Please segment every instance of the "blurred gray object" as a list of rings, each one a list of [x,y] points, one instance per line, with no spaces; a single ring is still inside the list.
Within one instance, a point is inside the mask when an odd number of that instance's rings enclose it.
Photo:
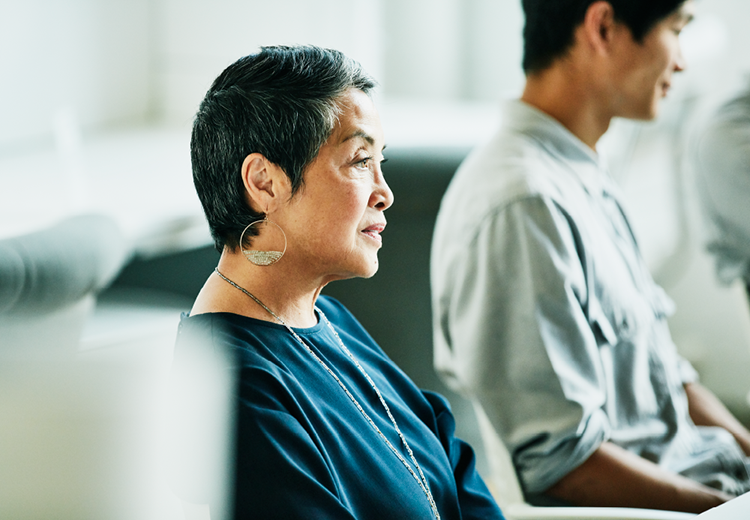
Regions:
[[[164,457],[163,434],[167,382],[179,313],[190,308],[188,301],[157,291],[108,289],[130,257],[130,242],[112,218],[96,215],[72,217],[41,231],[0,241],[0,518],[29,519],[165,520],[182,518],[163,476]]]
[[[115,443],[109,440],[130,434],[133,429],[118,411],[127,402],[119,390],[122,370],[107,370],[102,365],[80,364],[76,355],[85,324],[92,314],[97,294],[115,277],[128,257],[128,246],[118,226],[111,218],[100,215],[85,215],[68,218],[44,230],[0,241],[0,518],[31,519],[55,517],[59,519],[106,518],[111,504],[124,494],[133,494],[122,485],[116,485],[118,465],[111,462],[124,454],[110,450]]]
[[[100,215],[83,215],[69,218],[52,227],[33,233],[0,241],[0,356],[71,353],[75,351],[86,319],[93,307],[95,294],[108,285],[120,270],[128,256],[128,247],[117,225],[111,218]]]
[[[750,205],[747,200],[750,195],[750,104],[750,77],[747,83],[708,115],[696,129],[692,156],[707,235],[707,247],[714,257],[717,277],[727,286],[738,278],[742,278],[747,286],[750,282]]]

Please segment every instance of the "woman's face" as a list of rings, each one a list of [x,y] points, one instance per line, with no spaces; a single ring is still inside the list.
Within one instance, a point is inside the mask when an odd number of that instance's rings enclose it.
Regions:
[[[309,272],[311,276],[323,277],[325,283],[337,279],[373,276],[378,268],[377,254],[382,244],[381,233],[387,223],[383,212],[393,203],[393,195],[385,181],[381,168],[383,158],[384,138],[379,116],[369,96],[359,90],[351,89],[340,100],[341,111],[337,124],[328,140],[321,148],[317,157],[304,171],[304,183],[285,209],[283,225],[289,240],[289,252],[300,262],[299,268]]]

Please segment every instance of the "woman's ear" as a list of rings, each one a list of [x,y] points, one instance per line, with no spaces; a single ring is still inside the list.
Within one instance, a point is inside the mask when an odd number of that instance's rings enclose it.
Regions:
[[[254,211],[267,213],[272,212],[283,202],[289,198],[290,188],[290,182],[283,170],[260,153],[251,153],[244,159],[241,170],[241,174],[250,206]]]

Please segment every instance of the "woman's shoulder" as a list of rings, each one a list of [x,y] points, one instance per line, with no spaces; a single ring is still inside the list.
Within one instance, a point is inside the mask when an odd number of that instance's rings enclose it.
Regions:
[[[264,366],[274,358],[273,351],[281,351],[278,347],[286,338],[286,330],[280,325],[231,313],[217,312],[198,314],[193,316],[183,315],[179,324],[175,348],[175,356],[185,352],[210,351],[223,356],[230,362],[246,368],[253,366]]]
[[[253,322],[257,321],[240,315],[224,312],[213,312],[194,315],[182,314],[178,328],[178,342],[196,338],[209,340],[213,343],[220,341],[228,343],[233,343],[243,335],[256,326]]]
[[[326,318],[320,317],[323,325],[327,319],[335,330],[346,347],[363,365],[381,374],[389,379],[395,384],[399,381],[408,386],[413,386],[413,382],[407,376],[393,361],[383,349],[351,312],[339,301],[328,296],[320,296],[316,305]]]
[[[329,295],[321,294],[316,301],[316,306],[330,317],[333,316],[337,316],[341,314],[347,315],[353,317],[348,309],[337,299]]]
[[[316,302],[316,306],[323,314],[328,321],[340,332],[344,332],[348,335],[354,336],[359,338],[370,347],[380,351],[380,348],[371,336],[352,313],[340,301],[333,297],[325,295],[321,295]]]

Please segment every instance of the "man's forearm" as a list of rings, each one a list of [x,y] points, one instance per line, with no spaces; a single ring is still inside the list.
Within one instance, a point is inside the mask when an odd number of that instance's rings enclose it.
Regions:
[[[669,472],[652,463],[609,442],[605,442],[580,466],[564,477],[547,491],[548,495],[578,506],[603,506],[649,508],[699,513],[716,506],[733,497],[708,487],[677,474]]]
[[[690,383],[685,385],[685,389],[688,399],[690,416],[696,425],[709,426],[718,426],[724,428],[732,434],[746,455],[750,457],[750,431],[742,425],[710,390],[697,383]]]

